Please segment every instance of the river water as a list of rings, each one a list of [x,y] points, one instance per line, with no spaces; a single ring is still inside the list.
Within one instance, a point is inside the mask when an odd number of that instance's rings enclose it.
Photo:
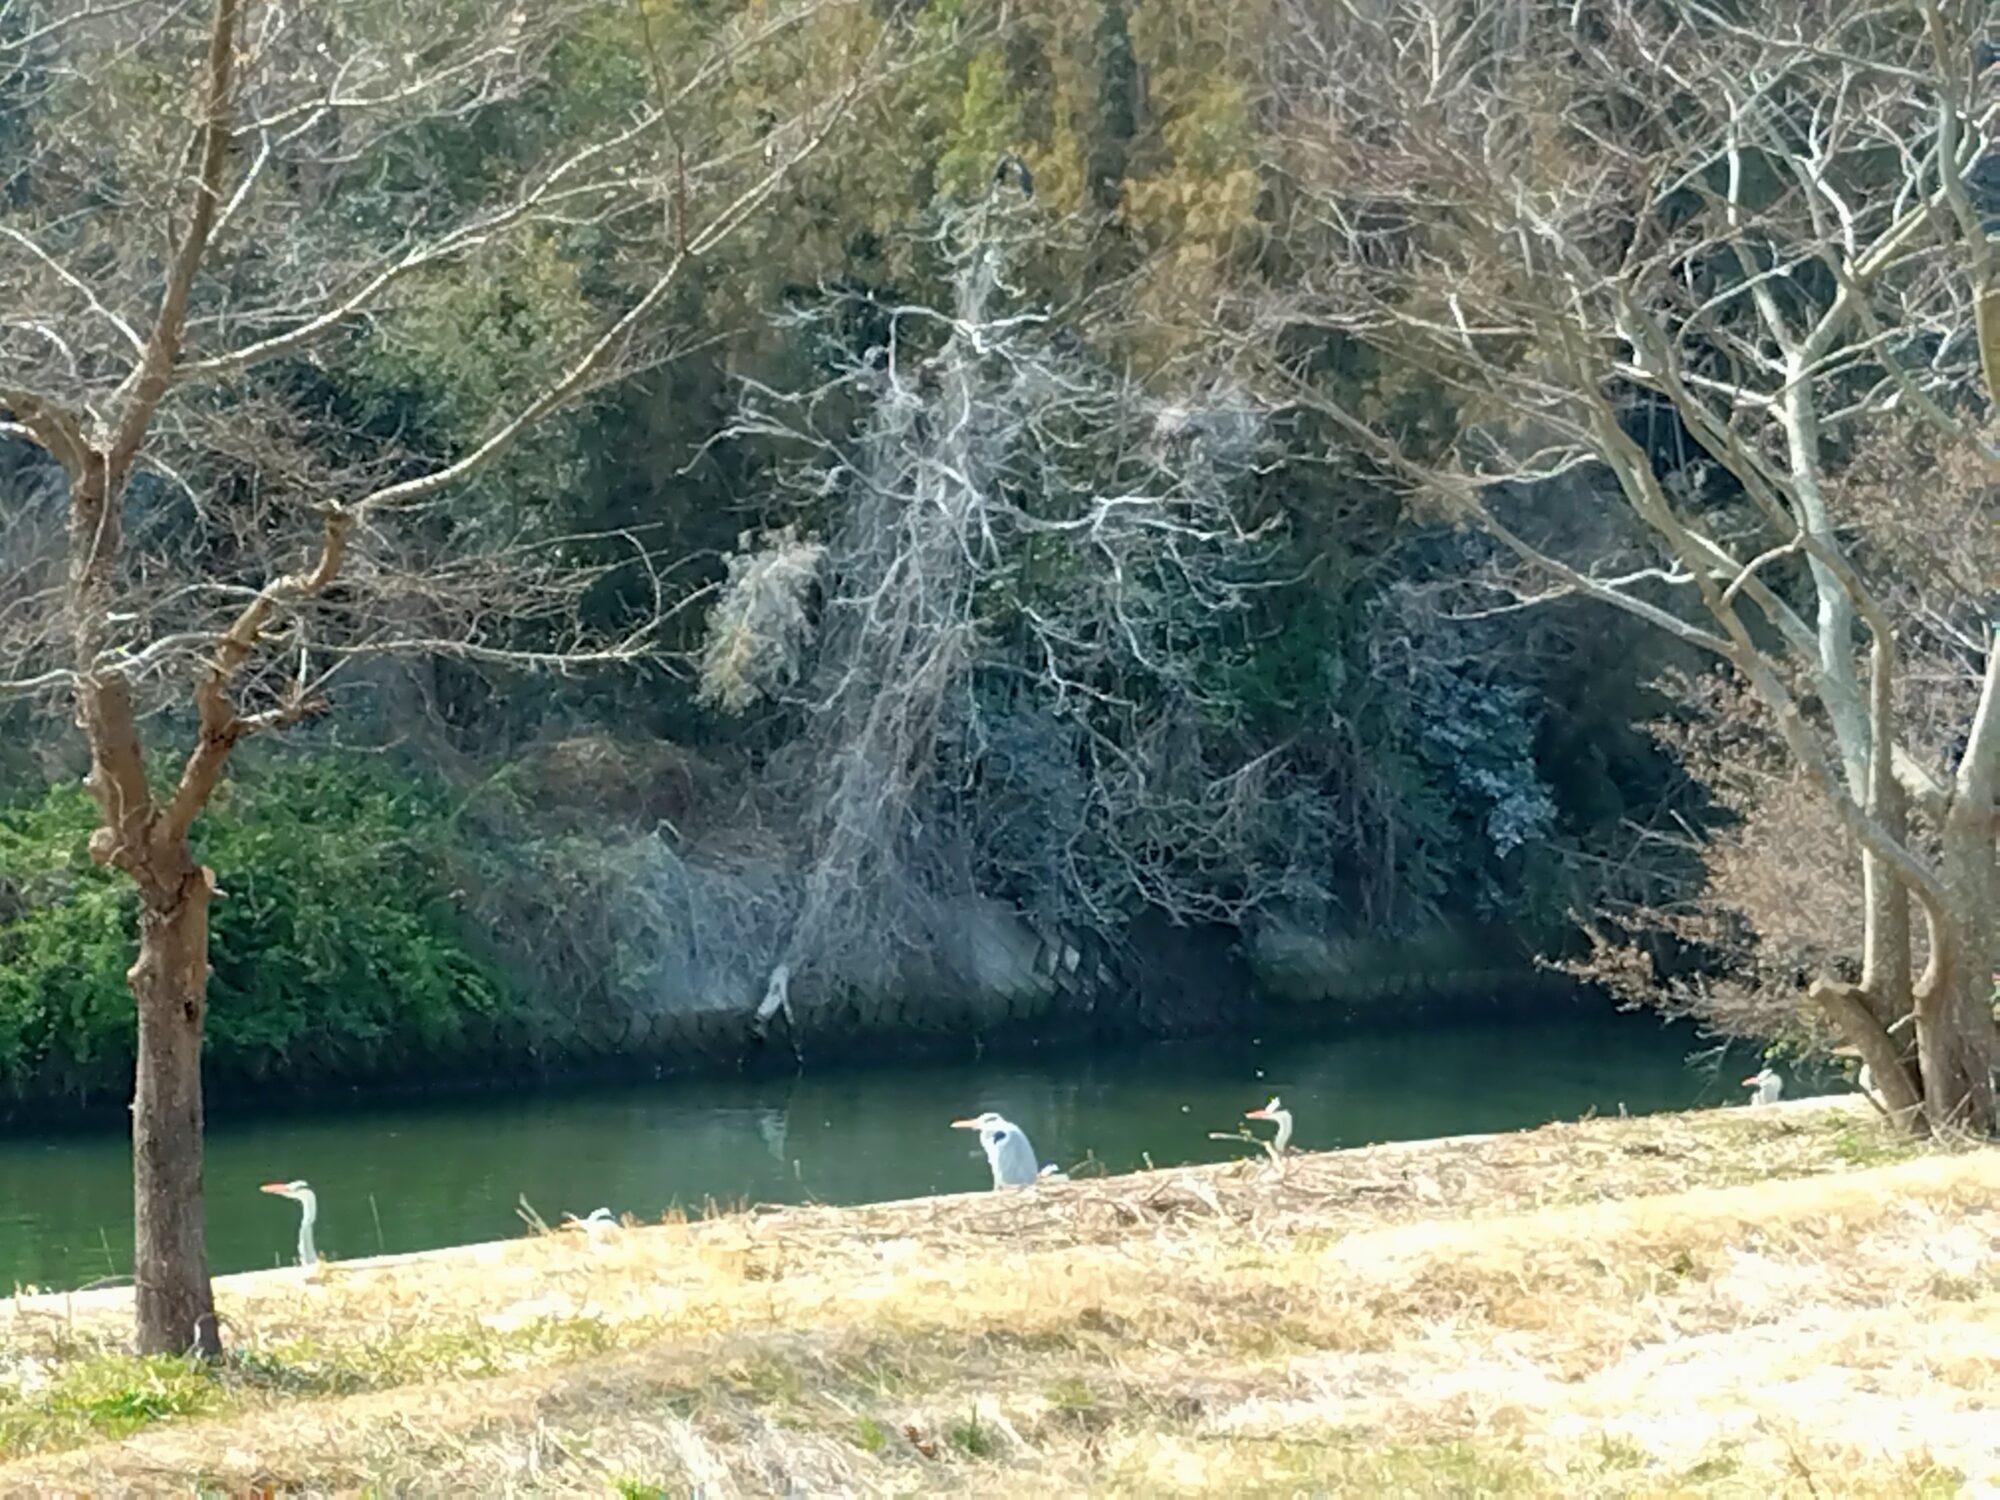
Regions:
[[[256,1190],[262,1180],[307,1178],[320,1196],[320,1251],[339,1259],[508,1237],[524,1231],[515,1207],[522,1196],[548,1221],[601,1206],[650,1218],[669,1208],[763,1201],[852,1203],[985,1188],[991,1180],[972,1133],[948,1129],[950,1119],[995,1108],[1025,1127],[1041,1160],[1113,1170],[1231,1159],[1243,1150],[1208,1138],[1275,1091],[1297,1116],[1296,1142],[1307,1150],[1522,1127],[1583,1115],[1651,1112],[1741,1101],[1748,1056],[1693,1058],[1697,1037],[1646,1017],[1582,1009],[1566,1017],[1296,1039],[1246,1037],[810,1074],[800,1077],[691,1080],[230,1119],[211,1124],[206,1172],[210,1255],[216,1272],[275,1266],[292,1256],[297,1208]],[[0,1294],[24,1284],[61,1288],[131,1271],[129,1147],[120,1133],[0,1136]]]

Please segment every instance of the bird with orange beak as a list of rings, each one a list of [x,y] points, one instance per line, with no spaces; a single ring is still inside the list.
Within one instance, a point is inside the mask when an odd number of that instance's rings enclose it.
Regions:
[[[974,1117],[951,1121],[951,1128],[976,1130],[992,1171],[994,1189],[1033,1184],[1040,1175],[1040,1168],[1031,1145],[1022,1129],[994,1111],[986,1111]]]

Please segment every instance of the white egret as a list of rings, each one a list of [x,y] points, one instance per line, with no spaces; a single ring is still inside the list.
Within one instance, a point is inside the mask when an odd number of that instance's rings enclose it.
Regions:
[[[992,1170],[994,1188],[1031,1185],[1041,1174],[1041,1168],[1025,1133],[1017,1126],[995,1112],[987,1111],[975,1117],[951,1121],[951,1128],[976,1130]]]
[[[1245,1118],[1271,1121],[1276,1127],[1276,1133],[1266,1147],[1274,1158],[1282,1155],[1289,1145],[1293,1131],[1293,1116],[1282,1105],[1279,1097],[1274,1095],[1263,1107],[1245,1112]]]
[[[581,1218],[571,1213],[565,1213],[561,1227],[565,1231],[582,1231],[593,1246],[597,1243],[600,1235],[617,1226],[617,1222],[608,1207],[599,1207]]]
[[[1742,1086],[1754,1089],[1751,1103],[1758,1105],[1776,1104],[1782,1097],[1784,1085],[1782,1077],[1767,1064],[1756,1074],[1742,1080]]]
[[[303,1179],[287,1182],[269,1182],[259,1185],[262,1192],[291,1199],[302,1206],[297,1245],[298,1263],[301,1267],[311,1268],[319,1262],[313,1236],[317,1213],[317,1202],[315,1193]]]

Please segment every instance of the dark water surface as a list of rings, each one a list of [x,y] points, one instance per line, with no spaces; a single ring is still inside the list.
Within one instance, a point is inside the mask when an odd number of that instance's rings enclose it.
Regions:
[[[544,1091],[212,1123],[207,1168],[209,1244],[216,1272],[274,1266],[292,1254],[297,1208],[256,1191],[261,1180],[305,1177],[319,1193],[321,1253],[346,1258],[514,1236],[524,1228],[514,1209],[522,1194],[547,1220],[604,1206],[645,1217],[714,1200],[861,1202],[984,1188],[990,1180],[972,1135],[947,1128],[952,1117],[996,1108],[1025,1127],[1040,1158],[1070,1166],[1092,1159],[1112,1170],[1234,1158],[1237,1148],[1206,1138],[1276,1091],[1297,1116],[1297,1142],[1308,1150],[1529,1126],[1588,1113],[1641,1113],[1742,1101],[1746,1058],[1689,1060],[1700,1040],[1648,1017],[1582,1009],[1558,1020],[1463,1023],[1428,1030],[1290,1039],[1207,1040],[772,1078],[684,1080],[587,1092]],[[0,1137],[0,1294],[22,1284],[72,1286],[131,1269],[128,1141],[117,1133]]]

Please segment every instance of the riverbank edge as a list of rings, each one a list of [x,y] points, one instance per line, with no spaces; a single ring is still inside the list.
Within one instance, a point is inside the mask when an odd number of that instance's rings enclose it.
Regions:
[[[119,1361],[129,1291],[12,1299],[0,1308],[0,1447],[75,1450],[0,1466],[0,1493],[433,1490],[768,1493],[772,1463],[807,1491],[1004,1493],[1047,1482],[1068,1493],[1536,1493],[1609,1494],[1809,1493],[1788,1453],[1847,1477],[1842,1494],[1952,1494],[2000,1440],[1954,1437],[1951,1410],[2000,1403],[2000,1367],[1962,1348],[1917,1350],[1925,1377],[1898,1394],[1932,1446],[1840,1458],[1841,1424],[1719,1443],[1686,1460],[1651,1451],[1647,1387],[1626,1391],[1594,1416],[1565,1408],[1576,1382],[1630,1380],[1629,1364],[1713,1360],[1752,1325],[1759,1358],[1796,1342],[1818,1381],[1860,1347],[2000,1334],[2000,1206],[2000,1152],[1947,1153],[1893,1137],[1851,1096],[1382,1145],[1290,1159],[1281,1174],[1255,1161],[849,1208],[776,1208],[585,1235],[558,1233],[217,1281],[233,1352],[217,1371]],[[1467,1411],[1411,1395],[1483,1371],[1499,1409]],[[1401,1391],[1394,1413],[1356,1423],[1342,1414]],[[1971,1269],[1949,1268],[1971,1236]],[[32,1367],[42,1395],[17,1389]]]
[[[1247,1029],[1275,1039],[1359,1035],[1420,1025],[1476,1024],[1516,1017],[1547,1019],[1613,1009],[1610,1001],[1562,976],[1537,968],[1500,967],[1489,970],[1384,978],[1377,993],[1302,1001],[1255,990],[1245,1004],[1202,1021],[1162,1026],[1116,1011],[1064,1013],[980,1027],[969,1024],[837,1029],[823,1019],[795,1039],[783,1027],[759,1036],[749,1010],[706,1017],[699,1045],[587,1047],[523,1036],[515,1045],[454,1052],[411,1048],[422,1070],[391,1068],[316,1077],[303,1070],[256,1074],[205,1066],[205,1115],[210,1121],[404,1103],[469,1099],[530,1089],[556,1093],[656,1081],[846,1073],[888,1064],[935,1065],[986,1057],[1024,1059],[1061,1049],[1127,1046],[1156,1041],[1192,1041]],[[85,1092],[0,1093],[0,1133],[57,1133],[123,1123],[129,1111],[130,1089],[106,1087]]]
[[[1555,1121],[1539,1127],[1387,1141],[1320,1152],[1293,1152],[1291,1161],[1333,1163],[1352,1158],[1381,1162],[1419,1161],[1445,1153],[1472,1151],[1533,1136],[1538,1132],[1584,1124],[1636,1132],[1669,1120],[1702,1122],[1713,1116],[1735,1117],[1736,1108],[1665,1113],[1617,1120]],[[779,1224],[788,1216],[852,1216],[876,1223],[883,1217],[931,1214],[995,1201],[990,1191],[969,1191],[842,1205],[754,1204],[690,1220],[674,1215],[661,1222],[696,1231],[742,1222]],[[343,1274],[403,1267],[485,1265],[541,1238],[530,1235],[326,1262]],[[105,1311],[127,1312],[132,1302],[129,1286],[0,1296],[0,1336],[4,1336],[10,1319],[36,1314],[59,1314],[70,1318]],[[1840,1119],[1874,1125],[1879,1118],[1859,1093],[1806,1098],[1757,1107],[1758,1116],[1774,1120]],[[1082,1185],[1138,1185],[1202,1179],[1210,1175],[1240,1173],[1247,1163],[1198,1163],[1082,1179]],[[310,1284],[312,1278],[291,1267],[221,1274],[212,1279],[217,1296]],[[643,1231],[661,1226],[638,1221],[621,1224],[621,1229]],[[1025,1191],[1050,1192],[1047,1186]]]

